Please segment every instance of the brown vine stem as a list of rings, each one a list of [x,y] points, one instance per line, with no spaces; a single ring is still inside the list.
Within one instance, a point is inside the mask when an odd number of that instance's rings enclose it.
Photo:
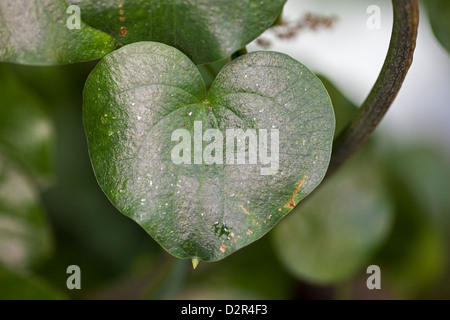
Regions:
[[[369,95],[363,103],[356,117],[342,133],[335,140],[329,168],[327,173],[326,178],[330,176],[356,152],[359,148],[363,146],[374,131],[393,102],[401,87],[413,60],[413,55],[415,48],[418,29],[419,11],[418,0],[393,0],[394,21],[390,45],[385,61],[379,76]]]

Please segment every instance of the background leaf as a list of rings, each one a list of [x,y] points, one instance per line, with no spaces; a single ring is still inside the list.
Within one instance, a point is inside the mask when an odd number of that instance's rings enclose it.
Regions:
[[[69,6],[62,0],[14,0],[14,1],[0,1],[0,61],[10,62],[33,65],[44,65],[61,64],[92,60],[100,58],[117,47],[117,42],[107,34],[94,29],[83,23],[80,29],[69,29],[66,24],[70,16],[66,11]]]
[[[0,300],[60,300],[65,298],[62,294],[56,291],[44,281],[30,276],[21,276],[7,270],[0,266]]]
[[[383,185],[378,171],[379,167],[371,159],[373,155],[360,153],[332,177],[315,193],[303,203],[296,207],[287,219],[274,230],[274,243],[280,259],[291,272],[300,279],[319,284],[331,284],[346,280],[366,268],[370,259],[387,238],[391,227],[392,213],[392,207],[387,193],[383,191]]]
[[[50,253],[50,231],[39,196],[36,182],[48,184],[52,176],[53,127],[40,99],[19,82],[9,70],[1,68],[0,75],[3,84],[0,88],[2,103],[0,107],[0,263],[8,267],[20,270],[28,270]]]
[[[429,19],[434,33],[437,39],[446,50],[450,53],[450,0],[427,0],[422,2],[426,7],[428,11]]]
[[[356,115],[358,111],[358,107],[352,102],[328,79],[324,76],[318,74],[318,77],[322,82],[327,90],[328,94],[329,94],[332,101],[336,120],[335,138],[336,138]]]
[[[446,184],[450,179],[450,172],[448,166],[448,156],[434,148],[424,147],[419,144],[414,146],[402,145],[395,147],[388,147],[384,150],[389,180],[388,189],[395,201],[395,218],[392,232],[386,244],[378,258],[391,289],[398,295],[411,299],[416,299],[438,285],[437,280],[442,278],[449,259],[448,250],[446,244],[450,238],[445,236],[450,225],[450,203]],[[420,179],[416,178],[419,173]]]
[[[328,166],[334,129],[334,119],[331,102],[322,84],[311,72],[298,62],[283,54],[258,52],[241,57],[226,65],[214,82],[207,98],[202,77],[193,63],[177,49],[159,43],[143,42],[127,46],[105,57],[89,76],[84,93],[84,121],[92,163],[100,185],[108,197],[119,210],[136,221],[173,255],[183,258],[199,258],[206,261],[219,260],[262,236],[320,183]],[[203,129],[218,128],[223,132],[227,129],[280,129],[280,169],[273,175],[261,175],[261,169],[267,165],[203,165],[173,164],[170,151],[177,143],[171,142],[172,131],[183,128],[192,132],[195,120],[202,121]]]
[[[107,1],[100,2],[93,0],[69,0],[68,2],[80,6],[83,18],[90,25],[109,34],[122,44],[129,44],[141,41],[150,41],[161,42],[177,48],[190,57],[195,63],[200,64],[211,62],[223,59],[242,48],[257,37],[273,23],[282,10],[286,0],[250,0],[246,1],[236,0],[195,0],[173,1],[162,0],[152,1],[141,0]]]
[[[0,88],[0,95],[2,99],[0,106],[0,148],[3,153],[5,152],[22,166],[26,170],[29,175],[41,184],[49,184],[53,177],[53,167],[54,141],[55,135],[53,125],[47,112],[44,103],[26,86],[13,74],[9,68],[3,67],[0,70],[0,77],[2,80],[2,85]]]
[[[0,263],[10,268],[26,270],[34,265],[49,253],[50,245],[49,227],[45,218],[42,206],[38,197],[37,191],[27,178],[22,174],[18,168],[4,157],[0,154]]]

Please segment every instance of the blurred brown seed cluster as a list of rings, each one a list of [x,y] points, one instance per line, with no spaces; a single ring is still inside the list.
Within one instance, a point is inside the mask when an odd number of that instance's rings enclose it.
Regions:
[[[275,36],[280,39],[292,39],[296,38],[301,31],[306,29],[315,31],[321,29],[331,29],[338,20],[337,16],[327,16],[319,15],[311,13],[307,13],[302,17],[295,21],[287,21],[283,19],[280,19],[280,23],[276,24],[269,30],[275,33]],[[270,40],[264,37],[261,37],[256,40],[259,46],[265,49],[269,49],[272,44]]]

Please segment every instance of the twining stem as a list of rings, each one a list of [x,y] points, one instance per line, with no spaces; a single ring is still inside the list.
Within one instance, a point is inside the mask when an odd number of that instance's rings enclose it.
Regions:
[[[330,165],[326,177],[330,176],[333,173],[362,146],[363,146],[376,128],[393,102],[401,87],[408,71],[412,63],[416,42],[418,27],[419,13],[418,0],[393,0],[394,20],[390,46],[383,66],[379,76],[371,91],[359,110],[355,118],[349,125],[335,140]]]

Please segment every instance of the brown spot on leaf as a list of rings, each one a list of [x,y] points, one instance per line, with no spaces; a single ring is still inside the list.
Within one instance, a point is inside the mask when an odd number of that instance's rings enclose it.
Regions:
[[[241,207],[246,214],[249,215],[250,215],[250,213],[242,204]]]
[[[226,249],[226,246],[223,242],[222,244],[219,249],[220,249],[221,252],[224,253]]]
[[[126,19],[126,17],[120,17],[120,19],[119,17],[120,21],[124,22]]]
[[[251,235],[253,233],[249,228],[246,233],[247,235]]]
[[[127,32],[127,28],[125,27],[121,27],[120,29],[119,36],[126,36]]]
[[[300,188],[304,182],[307,176],[305,175],[298,183],[298,184],[289,201],[289,202],[284,205],[284,207],[288,207],[293,208],[295,207],[294,198],[295,196],[298,192]]]

